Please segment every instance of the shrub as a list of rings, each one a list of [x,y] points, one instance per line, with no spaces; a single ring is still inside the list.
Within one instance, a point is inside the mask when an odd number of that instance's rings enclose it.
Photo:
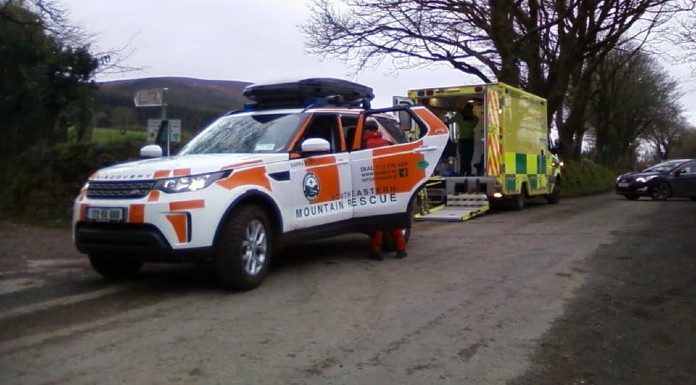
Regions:
[[[563,180],[562,187],[562,195],[567,196],[573,196],[609,191],[614,185],[616,176],[614,172],[607,167],[597,164],[590,160],[584,159],[579,161],[566,161],[562,171],[562,176]]]
[[[79,192],[80,188],[91,174],[99,168],[137,158],[138,150],[142,144],[142,140],[119,140],[119,141],[96,143],[65,143],[51,146],[41,145],[29,148],[13,159],[5,160],[0,175],[6,182],[6,189],[0,192],[0,209],[8,216],[19,217],[26,221],[57,222],[66,222],[70,220],[72,202]]]

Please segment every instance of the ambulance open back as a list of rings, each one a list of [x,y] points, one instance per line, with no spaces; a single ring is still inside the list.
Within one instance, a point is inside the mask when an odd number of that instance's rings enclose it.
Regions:
[[[417,218],[436,220],[464,220],[486,211],[490,204],[506,202],[516,209],[523,209],[526,198],[541,197],[552,203],[559,203],[561,179],[560,163],[549,146],[549,134],[547,120],[547,104],[545,99],[503,83],[483,84],[408,90],[408,98],[415,103],[426,106],[450,126],[450,142],[445,150],[435,173],[428,184],[428,197],[431,203]],[[457,150],[457,135],[459,128],[452,117],[467,104],[471,105],[478,121],[474,129],[474,150],[471,173],[465,173],[460,168],[460,154]]]

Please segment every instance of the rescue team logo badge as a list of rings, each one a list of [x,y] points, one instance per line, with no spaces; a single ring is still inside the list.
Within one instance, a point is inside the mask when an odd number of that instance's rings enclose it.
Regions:
[[[308,201],[312,201],[316,199],[319,195],[320,189],[319,179],[317,177],[314,173],[309,173],[304,176],[303,182],[303,192],[305,197]]]

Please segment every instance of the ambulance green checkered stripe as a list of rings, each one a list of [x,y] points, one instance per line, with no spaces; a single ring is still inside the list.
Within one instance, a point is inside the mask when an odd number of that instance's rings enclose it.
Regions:
[[[527,182],[528,189],[530,193],[536,190],[546,188],[546,184],[544,183],[546,179],[546,175],[540,174],[528,174],[524,175],[516,174],[504,174],[504,191],[509,192],[515,192],[519,191],[520,186],[522,182]]]
[[[549,160],[548,156],[510,152],[506,152],[504,156],[505,162],[504,168],[505,172],[503,181],[503,190],[507,193],[515,193],[519,191],[523,182],[526,182],[530,194],[535,194],[543,193],[547,187],[546,165]]]
[[[515,174],[526,174],[527,172],[527,162],[528,158],[526,154],[522,154],[516,153],[515,156]]]
[[[546,164],[548,159],[547,156],[519,153],[505,152],[505,174],[525,174],[530,175],[541,174],[545,174]]]

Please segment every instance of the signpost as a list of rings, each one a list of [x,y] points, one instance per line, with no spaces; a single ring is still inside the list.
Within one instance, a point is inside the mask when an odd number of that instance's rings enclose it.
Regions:
[[[149,89],[147,90],[141,90],[137,91],[134,98],[134,102],[136,107],[154,107],[165,106],[163,103],[163,91],[166,89]]]
[[[181,138],[181,120],[167,120],[167,105],[164,101],[164,91],[169,90],[166,88],[159,88],[157,89],[138,90],[134,97],[134,102],[136,107],[161,107],[161,119],[148,119],[148,138],[154,141],[161,138],[160,130],[164,130],[166,141],[166,148],[163,148],[163,155],[170,156],[170,147],[171,142],[180,142]]]
[[[169,133],[170,141],[174,143],[179,143],[181,140],[181,119],[169,119],[168,121]],[[156,140],[158,131],[162,123],[162,119],[148,119],[147,130],[147,134],[148,140],[153,142]]]

